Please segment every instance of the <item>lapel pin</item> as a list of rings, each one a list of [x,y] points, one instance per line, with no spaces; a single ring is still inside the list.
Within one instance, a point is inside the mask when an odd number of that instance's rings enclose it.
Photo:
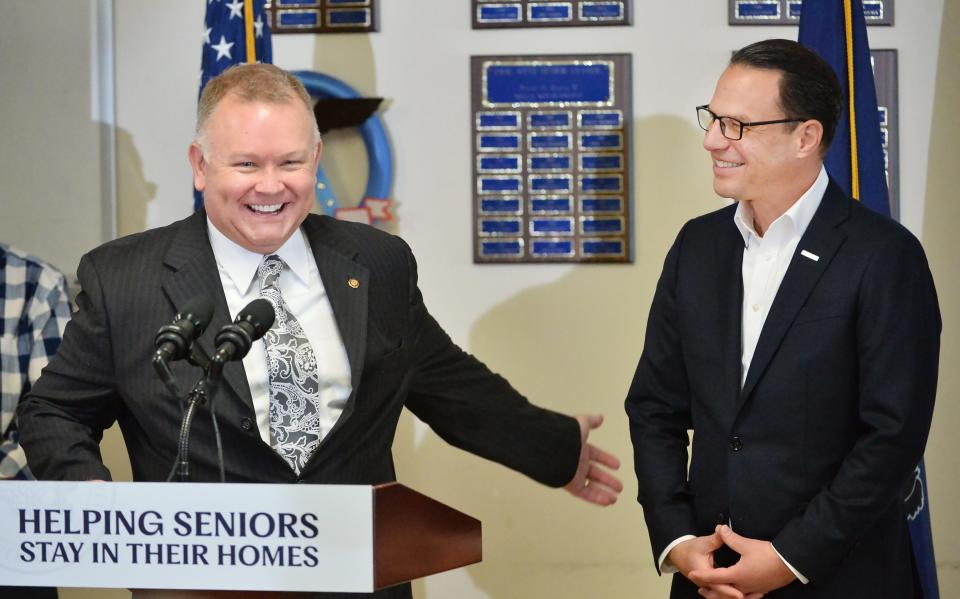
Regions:
[[[819,256],[816,255],[806,250],[802,250],[801,255],[815,262],[819,262]]]
[[[360,284],[359,280],[353,277],[349,278],[347,282],[348,286],[354,289],[355,289],[359,288]]]

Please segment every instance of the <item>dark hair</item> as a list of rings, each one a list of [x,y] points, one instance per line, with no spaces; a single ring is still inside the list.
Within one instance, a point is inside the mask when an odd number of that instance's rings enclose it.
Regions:
[[[782,76],[779,87],[780,96],[779,103],[787,118],[817,119],[823,126],[823,136],[821,142],[821,155],[825,155],[833,139],[842,109],[843,94],[837,77],[830,65],[813,51],[794,41],[783,39],[772,39],[754,43],[737,51],[730,60],[730,66],[739,65],[762,69],[780,70]]]

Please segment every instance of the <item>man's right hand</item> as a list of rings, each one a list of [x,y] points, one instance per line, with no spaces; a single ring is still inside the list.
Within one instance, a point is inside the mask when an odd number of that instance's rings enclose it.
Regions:
[[[667,558],[683,575],[689,579],[689,573],[696,570],[711,569],[715,568],[714,557],[714,552],[723,545],[719,525],[713,534],[689,539],[680,543],[671,550]],[[718,598],[741,599],[759,599],[763,594],[754,594],[746,595],[731,585],[717,584],[710,587],[701,587],[699,594],[709,599]]]

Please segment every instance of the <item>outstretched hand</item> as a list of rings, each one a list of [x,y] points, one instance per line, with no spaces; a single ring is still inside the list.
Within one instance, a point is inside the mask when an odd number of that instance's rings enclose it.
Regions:
[[[600,426],[604,420],[601,414],[581,415],[574,416],[580,425],[581,449],[578,466],[574,477],[563,489],[585,501],[603,506],[614,504],[623,488],[622,482],[608,471],[618,469],[621,463],[617,457],[587,442],[590,431]]]

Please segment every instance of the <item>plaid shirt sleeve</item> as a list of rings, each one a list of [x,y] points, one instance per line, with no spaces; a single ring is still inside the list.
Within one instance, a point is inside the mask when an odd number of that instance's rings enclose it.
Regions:
[[[19,445],[15,417],[16,407],[21,397],[28,391],[57,349],[70,314],[68,288],[64,275],[51,266],[0,243],[0,307],[3,313],[0,329],[0,398],[0,479],[32,479],[23,450]]]

